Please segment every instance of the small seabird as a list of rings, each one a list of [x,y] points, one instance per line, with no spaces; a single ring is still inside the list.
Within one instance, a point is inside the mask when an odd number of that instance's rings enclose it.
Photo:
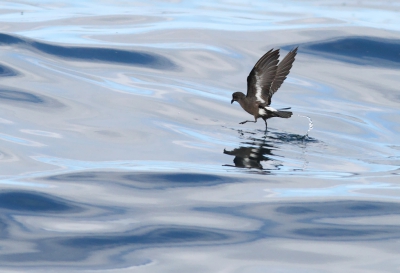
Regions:
[[[253,122],[256,123],[258,118],[262,118],[265,122],[266,127],[267,129],[267,119],[274,117],[289,118],[292,116],[292,112],[288,111],[283,111],[291,108],[278,109],[278,110],[270,107],[272,96],[280,87],[289,73],[296,56],[298,47],[289,52],[282,61],[278,65],[279,53],[279,49],[275,50],[272,49],[263,55],[257,62],[247,78],[247,96],[241,92],[236,92],[232,94],[231,104],[235,101],[237,101],[245,111],[254,116],[254,121],[247,120],[239,123]]]

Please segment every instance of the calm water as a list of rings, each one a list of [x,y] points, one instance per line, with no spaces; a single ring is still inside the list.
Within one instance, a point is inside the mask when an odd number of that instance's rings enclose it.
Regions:
[[[325,1],[266,2],[262,1],[64,1],[0,1],[0,236],[0,270],[7,272],[240,272],[400,272],[400,237],[400,4],[390,1],[347,2]],[[295,115],[290,119],[269,119],[269,132],[264,133],[263,121],[241,125],[237,123],[251,117],[236,104],[230,105],[231,93],[246,90],[246,77],[257,59],[271,48],[282,48],[282,56],[298,44],[299,50],[292,72],[273,100],[272,107],[291,107]],[[314,128],[307,134],[310,122],[304,116],[310,116]]]

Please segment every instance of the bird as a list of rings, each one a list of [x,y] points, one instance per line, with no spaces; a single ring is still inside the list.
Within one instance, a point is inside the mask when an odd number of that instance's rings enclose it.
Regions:
[[[258,118],[262,118],[264,120],[267,131],[267,119],[274,117],[289,118],[294,114],[290,111],[285,111],[291,108],[276,109],[270,106],[272,96],[280,87],[289,73],[296,56],[298,47],[296,47],[285,56],[281,62],[279,62],[279,49],[271,49],[260,58],[254,66],[247,78],[247,95],[241,92],[236,92],[232,94],[231,104],[236,100],[245,111],[254,116],[254,121],[247,120],[239,123],[240,124],[244,124],[247,122],[252,122],[256,123]]]

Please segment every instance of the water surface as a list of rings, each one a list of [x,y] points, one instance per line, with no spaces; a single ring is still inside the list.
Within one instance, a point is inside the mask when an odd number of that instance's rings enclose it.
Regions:
[[[48,1],[1,1],[0,18],[0,170],[0,237],[0,269],[9,272],[72,272],[76,271],[141,272],[398,272],[400,228],[399,181],[400,149],[399,132],[400,39],[399,4],[390,1],[362,2],[305,1],[275,2],[201,1],[110,2],[97,0],[60,2]],[[230,105],[231,93],[246,90],[246,77],[259,57],[272,48],[281,48],[281,57],[295,46],[300,48],[289,77],[274,96],[272,106],[278,108],[291,107],[294,113],[292,119],[270,119],[267,133],[262,122],[237,124],[250,117],[236,104]],[[312,119],[314,129],[310,130],[307,115]]]

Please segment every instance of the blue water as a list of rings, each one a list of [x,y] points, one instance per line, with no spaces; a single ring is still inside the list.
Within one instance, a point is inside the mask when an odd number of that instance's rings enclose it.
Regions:
[[[389,1],[201,1],[0,1],[0,270],[6,272],[325,272],[398,272],[400,249],[400,111],[400,4]],[[238,104],[230,104],[232,92],[246,90],[246,77],[259,57],[272,48],[281,48],[281,56],[296,46],[300,48],[290,75],[271,101],[274,108],[291,107],[295,115],[289,119],[269,119],[266,133],[263,121],[239,125],[241,121],[251,118]]]

